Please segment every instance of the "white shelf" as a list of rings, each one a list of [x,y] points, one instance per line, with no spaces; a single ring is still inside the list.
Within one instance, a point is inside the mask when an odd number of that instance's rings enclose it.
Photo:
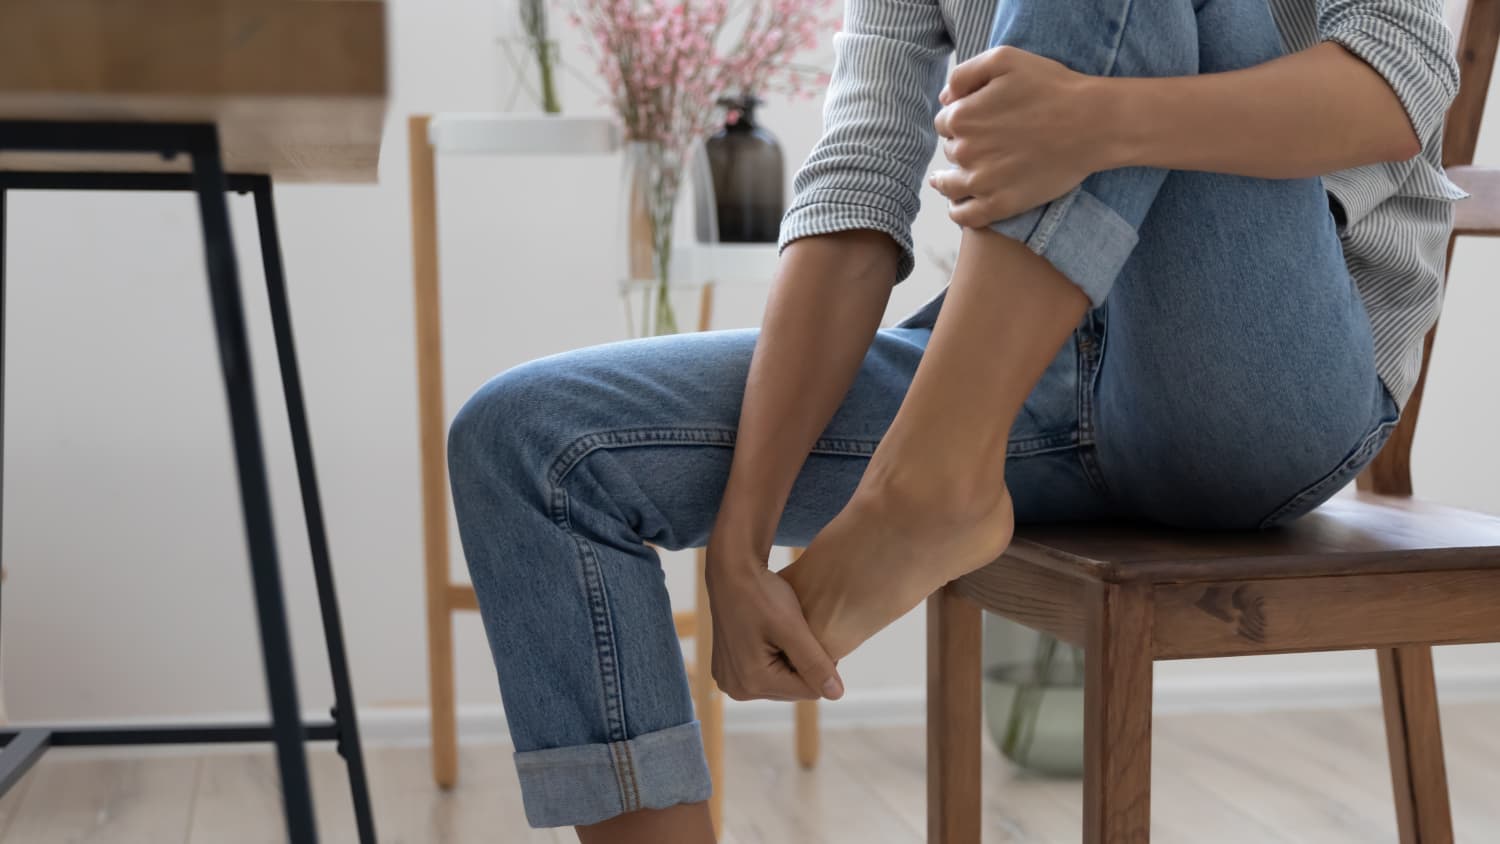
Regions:
[[[618,125],[610,117],[492,113],[441,113],[433,116],[429,124],[429,141],[438,154],[545,155],[559,156],[580,155],[610,155],[622,146]]]
[[[696,252],[695,259],[702,262],[694,276],[726,284],[739,285],[769,284],[773,280],[778,261],[778,252],[776,244],[696,244],[691,248]]]
[[[621,133],[612,117],[518,114],[491,112],[452,112],[435,114],[429,122],[429,141],[437,154],[516,156],[583,156],[616,154],[622,146]],[[692,243],[673,249],[673,275],[687,285],[698,286],[706,282],[733,285],[768,285],[774,277],[778,259],[776,244],[714,244]]]

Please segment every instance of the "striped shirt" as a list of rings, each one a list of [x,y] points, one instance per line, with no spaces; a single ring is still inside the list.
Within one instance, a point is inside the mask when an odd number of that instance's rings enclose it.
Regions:
[[[1443,0],[1268,0],[1287,51],[1296,52],[1326,41],[1339,43],[1377,70],[1394,89],[1422,142],[1422,152],[1412,160],[1363,166],[1326,175],[1325,186],[1343,212],[1340,233],[1346,261],[1373,325],[1377,372],[1398,404],[1406,403],[1420,371],[1424,335],[1436,321],[1441,302],[1446,242],[1452,228],[1452,202],[1466,195],[1443,176],[1441,157],[1443,122],[1459,85],[1453,38],[1443,19]],[[781,225],[781,246],[803,237],[855,229],[871,229],[889,234],[903,249],[898,279],[904,279],[914,267],[911,228],[920,206],[919,190],[937,141],[932,122],[950,54],[962,61],[987,49],[996,0],[847,0],[845,27],[835,38],[835,66],[824,109],[824,134],[794,180],[795,197]]]

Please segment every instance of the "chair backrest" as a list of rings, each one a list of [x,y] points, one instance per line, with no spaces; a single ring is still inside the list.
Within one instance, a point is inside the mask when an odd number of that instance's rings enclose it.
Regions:
[[[1458,37],[1458,54],[1461,76],[1459,93],[1447,117],[1443,153],[1444,167],[1463,167],[1473,163],[1500,37],[1500,0],[1462,0],[1449,3],[1449,21]],[[1410,473],[1410,454],[1436,331],[1435,325],[1426,337],[1420,376],[1396,429],[1381,452],[1360,477],[1358,482],[1361,489],[1388,495],[1410,496],[1412,492]],[[1449,238],[1448,263],[1452,260],[1454,238]]]

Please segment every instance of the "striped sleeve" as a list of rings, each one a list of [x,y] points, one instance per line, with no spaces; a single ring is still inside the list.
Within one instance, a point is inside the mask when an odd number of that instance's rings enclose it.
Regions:
[[[937,0],[848,0],[843,31],[834,37],[835,62],[824,108],[824,133],[794,179],[794,199],[781,224],[780,247],[804,237],[858,229],[878,230],[892,237],[903,250],[897,280],[906,278],[914,266],[911,227],[919,209],[922,178],[935,150],[936,136],[932,123],[952,44]]]
[[[1453,36],[1444,21],[1444,0],[1318,0],[1318,31],[1324,40],[1337,42],[1366,62],[1386,79],[1404,106],[1420,141],[1425,147],[1441,135],[1444,117],[1456,94],[1460,80]]]

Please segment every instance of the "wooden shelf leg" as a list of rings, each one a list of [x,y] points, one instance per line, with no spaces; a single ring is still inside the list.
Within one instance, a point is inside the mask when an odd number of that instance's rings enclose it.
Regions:
[[[413,259],[423,525],[429,661],[429,695],[433,776],[438,787],[451,788],[457,781],[456,707],[453,670],[452,607],[449,598],[448,497],[446,464],[440,297],[438,268],[435,157],[428,136],[429,117],[420,115],[409,118],[409,140]]]
[[[723,771],[724,735],[723,730],[723,698],[712,677],[712,642],[713,630],[705,579],[706,549],[696,549],[697,577],[694,672],[692,679],[706,758],[713,786],[710,804],[716,835],[722,835],[724,782]]]

